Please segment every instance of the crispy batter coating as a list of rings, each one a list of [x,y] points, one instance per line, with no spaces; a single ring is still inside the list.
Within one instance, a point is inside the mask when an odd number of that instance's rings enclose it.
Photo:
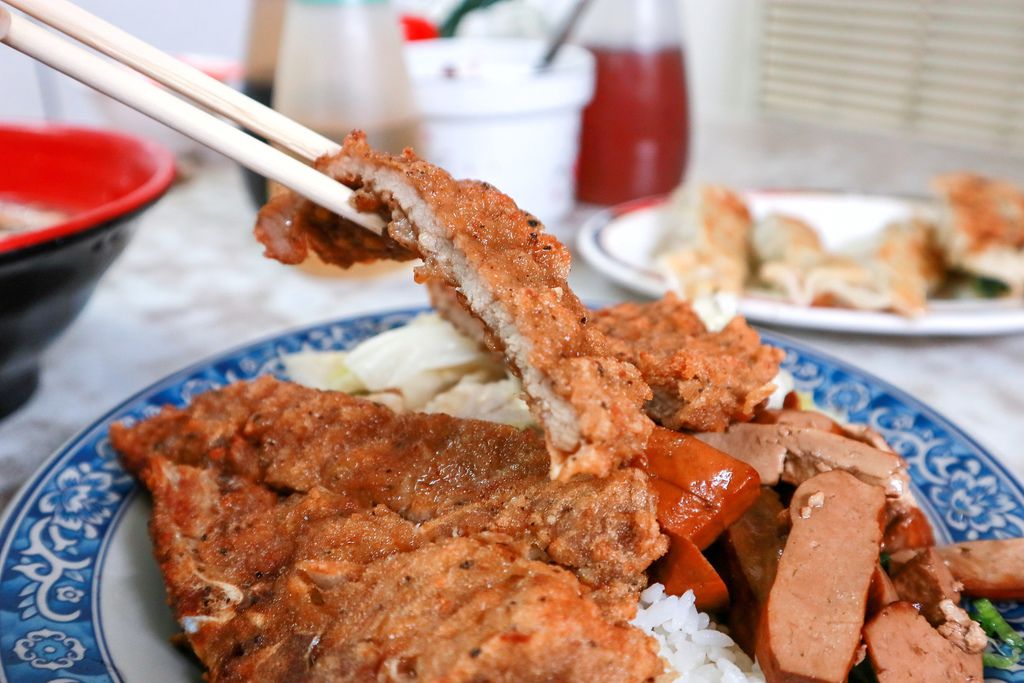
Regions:
[[[637,367],[653,391],[653,398],[645,405],[649,415],[667,428],[706,431],[721,431],[732,422],[749,420],[758,406],[774,392],[773,380],[784,355],[781,350],[761,344],[759,336],[742,318],[733,319],[722,331],[710,333],[686,302],[670,294],[660,300],[645,304],[625,303],[593,313],[593,324],[607,335],[616,357]]]
[[[653,426],[641,409],[651,393],[634,366],[611,356],[603,335],[588,324],[588,312],[567,284],[570,254],[532,215],[518,208],[511,199],[486,183],[455,180],[443,170],[416,157],[409,149],[400,158],[372,151],[363,135],[353,133],[336,156],[319,160],[318,167],[355,189],[359,203],[389,219],[388,236],[351,256],[347,254],[360,228],[340,220],[312,220],[308,203],[277,200],[262,211],[255,231],[269,256],[291,264],[303,258],[309,245],[326,261],[346,265],[356,258],[388,255],[394,243],[425,260],[418,272],[420,280],[438,279],[457,289],[468,310],[486,326],[504,354],[509,367],[521,378],[531,409],[544,429],[551,460],[551,476],[565,480],[576,474],[606,475],[641,452]]]
[[[967,173],[952,173],[934,178],[933,186],[946,202],[952,218],[954,229],[965,238],[967,251],[981,251],[991,247],[1007,247],[1013,249],[1024,249],[1024,192],[1010,183]]]
[[[944,212],[938,224],[938,232],[946,261],[952,266],[967,273],[996,280],[1006,285],[1011,296],[1024,297],[1024,191],[1010,183],[967,173],[953,173],[935,178],[932,186],[944,201]]]
[[[548,458],[540,434],[494,423],[458,419],[442,414],[394,413],[384,406],[336,392],[322,392],[266,377],[200,395],[188,409],[165,408],[160,414],[131,428],[115,424],[110,435],[130,471],[140,471],[154,455],[176,463],[210,468],[285,492],[308,492],[319,486],[364,508],[383,504],[405,519],[421,524],[421,533],[435,538],[483,534],[516,547],[523,556],[546,558],[568,568],[595,591],[608,611],[627,618],[635,607],[636,593],[646,585],[645,569],[667,548],[656,519],[656,499],[642,471],[624,467],[605,478],[580,477],[568,482],[552,482],[547,476]]]
[[[304,261],[312,249],[323,261],[346,268],[356,264],[384,260],[406,261],[418,258],[417,254],[406,249],[386,235],[379,236],[359,227],[329,211],[290,191],[282,191],[270,199],[260,211],[255,231],[258,239],[276,259],[289,264],[297,264]]]
[[[382,506],[359,510],[350,498],[315,487],[306,492],[282,496],[247,479],[153,457],[144,461],[141,477],[154,496],[152,531],[171,606],[198,656],[207,666],[210,683],[277,681],[649,681],[661,671],[654,642],[635,629],[606,619],[573,574],[547,563],[524,558],[508,546],[475,537],[429,538],[414,524]]]

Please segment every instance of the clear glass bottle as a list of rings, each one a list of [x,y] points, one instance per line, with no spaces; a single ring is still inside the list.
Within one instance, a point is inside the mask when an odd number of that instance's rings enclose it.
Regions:
[[[282,27],[287,0],[254,0],[251,6],[243,88],[244,94],[269,107],[272,103],[274,77],[278,58]],[[259,207],[267,201],[267,180],[263,176],[243,167],[243,172],[246,188],[253,202]]]
[[[370,144],[384,151],[400,153],[405,146],[415,146],[417,141],[417,115],[403,53],[400,21],[387,0],[289,0],[274,82],[273,105],[275,109],[339,143],[353,128],[366,131]]]
[[[679,0],[595,0],[582,17],[575,40],[591,51],[596,57],[596,91],[583,116],[577,197],[583,201],[601,204],[614,204],[642,197],[670,192],[682,180],[688,155],[689,113]]]

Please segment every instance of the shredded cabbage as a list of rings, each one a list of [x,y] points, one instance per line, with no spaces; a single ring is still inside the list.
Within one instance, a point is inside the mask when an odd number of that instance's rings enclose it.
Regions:
[[[405,326],[379,334],[361,343],[350,351],[346,360],[347,366],[369,391],[376,392],[388,389],[401,391],[407,409],[419,409],[435,395],[456,383],[459,379],[473,371],[480,370],[497,374],[502,372],[490,355],[483,351],[475,341],[463,335],[436,314],[422,314]]]
[[[783,408],[784,401],[787,394],[795,388],[795,382],[793,377],[787,370],[780,370],[772,382],[776,388],[769,398],[766,406],[770,409],[779,409]]]
[[[487,381],[487,377],[482,373],[476,373],[462,378],[455,386],[436,396],[424,406],[423,411],[429,413],[443,413],[459,418],[483,420],[511,425],[521,429],[535,424],[535,420],[522,396],[522,387],[517,379],[510,377],[495,381]]]
[[[436,314],[422,314],[402,327],[379,334],[362,342],[348,352],[302,352],[285,356],[283,361],[287,374],[293,381],[313,388],[363,394],[374,400],[378,397],[389,407],[407,410],[419,410],[437,395],[447,390],[468,375],[476,373],[485,380],[504,378],[504,367],[473,340],[466,337]]]
[[[725,328],[728,323],[738,315],[739,305],[739,297],[733,293],[725,292],[716,292],[695,297],[690,303],[694,311],[704,324],[709,332],[718,332]]]
[[[282,361],[287,375],[292,381],[314,389],[340,391],[347,393],[359,393],[365,391],[366,387],[356,375],[352,372],[347,363],[348,353],[337,351],[304,351],[283,356]]]

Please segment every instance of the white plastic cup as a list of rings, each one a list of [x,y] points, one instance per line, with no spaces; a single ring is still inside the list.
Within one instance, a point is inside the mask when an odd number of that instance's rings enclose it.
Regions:
[[[582,111],[594,93],[594,57],[583,48],[566,44],[549,70],[537,71],[536,67],[546,46],[542,41],[511,39],[455,39],[412,42],[406,46],[406,56],[416,102],[422,118],[420,155],[458,177],[485,180],[513,198],[519,206],[546,223],[557,224],[572,210]]]

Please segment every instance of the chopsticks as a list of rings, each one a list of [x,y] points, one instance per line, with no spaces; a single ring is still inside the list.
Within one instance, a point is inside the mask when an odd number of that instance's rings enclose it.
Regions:
[[[324,153],[337,151],[338,145],[332,141],[248,97],[198,70],[163,52],[66,0],[5,0],[5,2],[44,23],[149,77],[176,92],[258,134],[308,161],[313,161]]]
[[[90,86],[216,150],[252,170],[287,186],[314,202],[380,235],[385,224],[377,214],[359,213],[349,202],[352,190],[307,165],[262,142],[196,106],[177,97],[149,81],[51,33],[0,6],[0,41]],[[173,58],[63,0],[20,0],[10,3],[75,38],[99,50],[216,113],[249,128],[308,160],[339,149],[338,145]]]

